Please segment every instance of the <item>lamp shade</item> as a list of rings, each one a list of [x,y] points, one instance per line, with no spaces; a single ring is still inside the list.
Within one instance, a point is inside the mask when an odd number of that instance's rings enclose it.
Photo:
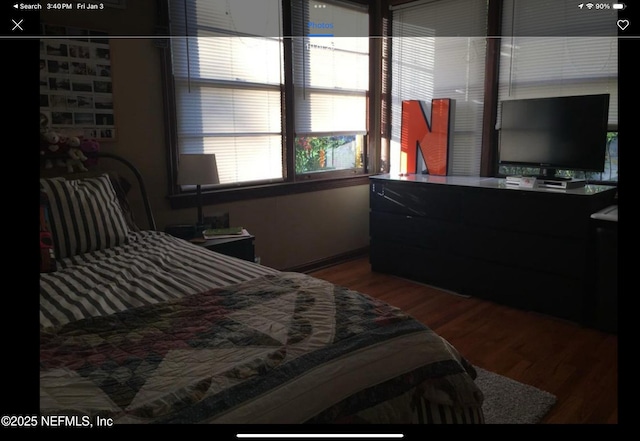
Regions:
[[[184,154],[179,157],[178,179],[177,181],[178,185],[200,185],[219,184],[219,179],[215,154]]]

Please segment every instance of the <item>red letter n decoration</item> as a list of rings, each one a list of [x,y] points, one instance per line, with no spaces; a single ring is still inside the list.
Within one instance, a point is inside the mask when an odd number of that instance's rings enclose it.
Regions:
[[[448,174],[448,160],[449,150],[453,128],[453,120],[454,100],[448,98],[432,99],[430,122],[421,102],[417,100],[402,100],[401,145],[401,156],[400,173],[420,173],[425,172],[431,175],[444,176]],[[418,165],[418,151],[427,169],[422,169],[422,164]]]

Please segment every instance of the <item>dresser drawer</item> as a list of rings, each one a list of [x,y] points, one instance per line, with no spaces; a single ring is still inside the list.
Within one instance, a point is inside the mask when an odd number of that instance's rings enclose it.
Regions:
[[[544,234],[552,236],[565,236],[584,238],[588,233],[588,220],[590,216],[588,200],[581,196],[575,196],[559,193],[544,193],[504,189],[500,190],[472,189],[462,194],[463,218],[464,223],[472,225],[512,231],[524,232],[528,234]]]
[[[420,247],[428,251],[445,253],[460,249],[461,245],[458,232],[460,227],[457,223],[414,216],[383,212],[370,212],[370,236],[374,239],[381,239],[397,243]]]
[[[504,265],[510,267],[542,271],[568,277],[579,278],[583,276],[587,261],[587,241],[573,237],[558,237],[539,234],[535,235],[514,231],[501,230],[474,226],[466,226],[458,230],[458,240],[461,245],[455,250],[464,256],[476,259],[480,259]]]
[[[456,292],[464,293],[463,263],[458,257],[452,255],[434,252],[426,252],[423,248],[380,239],[372,241],[370,249],[370,261],[372,270],[378,272],[389,273]]]
[[[459,220],[461,209],[461,193],[456,187],[446,186],[426,186],[411,182],[375,182],[370,183],[370,210],[424,217],[432,219],[449,220]]]

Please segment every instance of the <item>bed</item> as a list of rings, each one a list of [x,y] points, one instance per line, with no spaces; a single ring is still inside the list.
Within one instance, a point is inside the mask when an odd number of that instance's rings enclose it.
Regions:
[[[401,310],[369,296],[301,273],[287,272],[220,254],[154,229],[140,229],[128,213],[129,208],[112,175],[102,172],[83,177],[41,178],[41,246],[43,250],[40,277],[40,414],[110,418],[115,424],[206,423],[231,424],[336,424],[359,423],[387,424],[484,423],[482,393],[475,383],[476,372],[471,364],[445,339]]]

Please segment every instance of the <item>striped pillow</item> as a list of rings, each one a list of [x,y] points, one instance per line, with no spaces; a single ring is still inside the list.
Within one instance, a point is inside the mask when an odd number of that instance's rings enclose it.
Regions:
[[[51,211],[50,216],[54,247],[57,257],[64,258],[112,247],[126,243],[129,231],[114,189],[107,174],[97,177],[73,180],[67,180],[63,178],[40,179],[41,189],[48,195]]]

